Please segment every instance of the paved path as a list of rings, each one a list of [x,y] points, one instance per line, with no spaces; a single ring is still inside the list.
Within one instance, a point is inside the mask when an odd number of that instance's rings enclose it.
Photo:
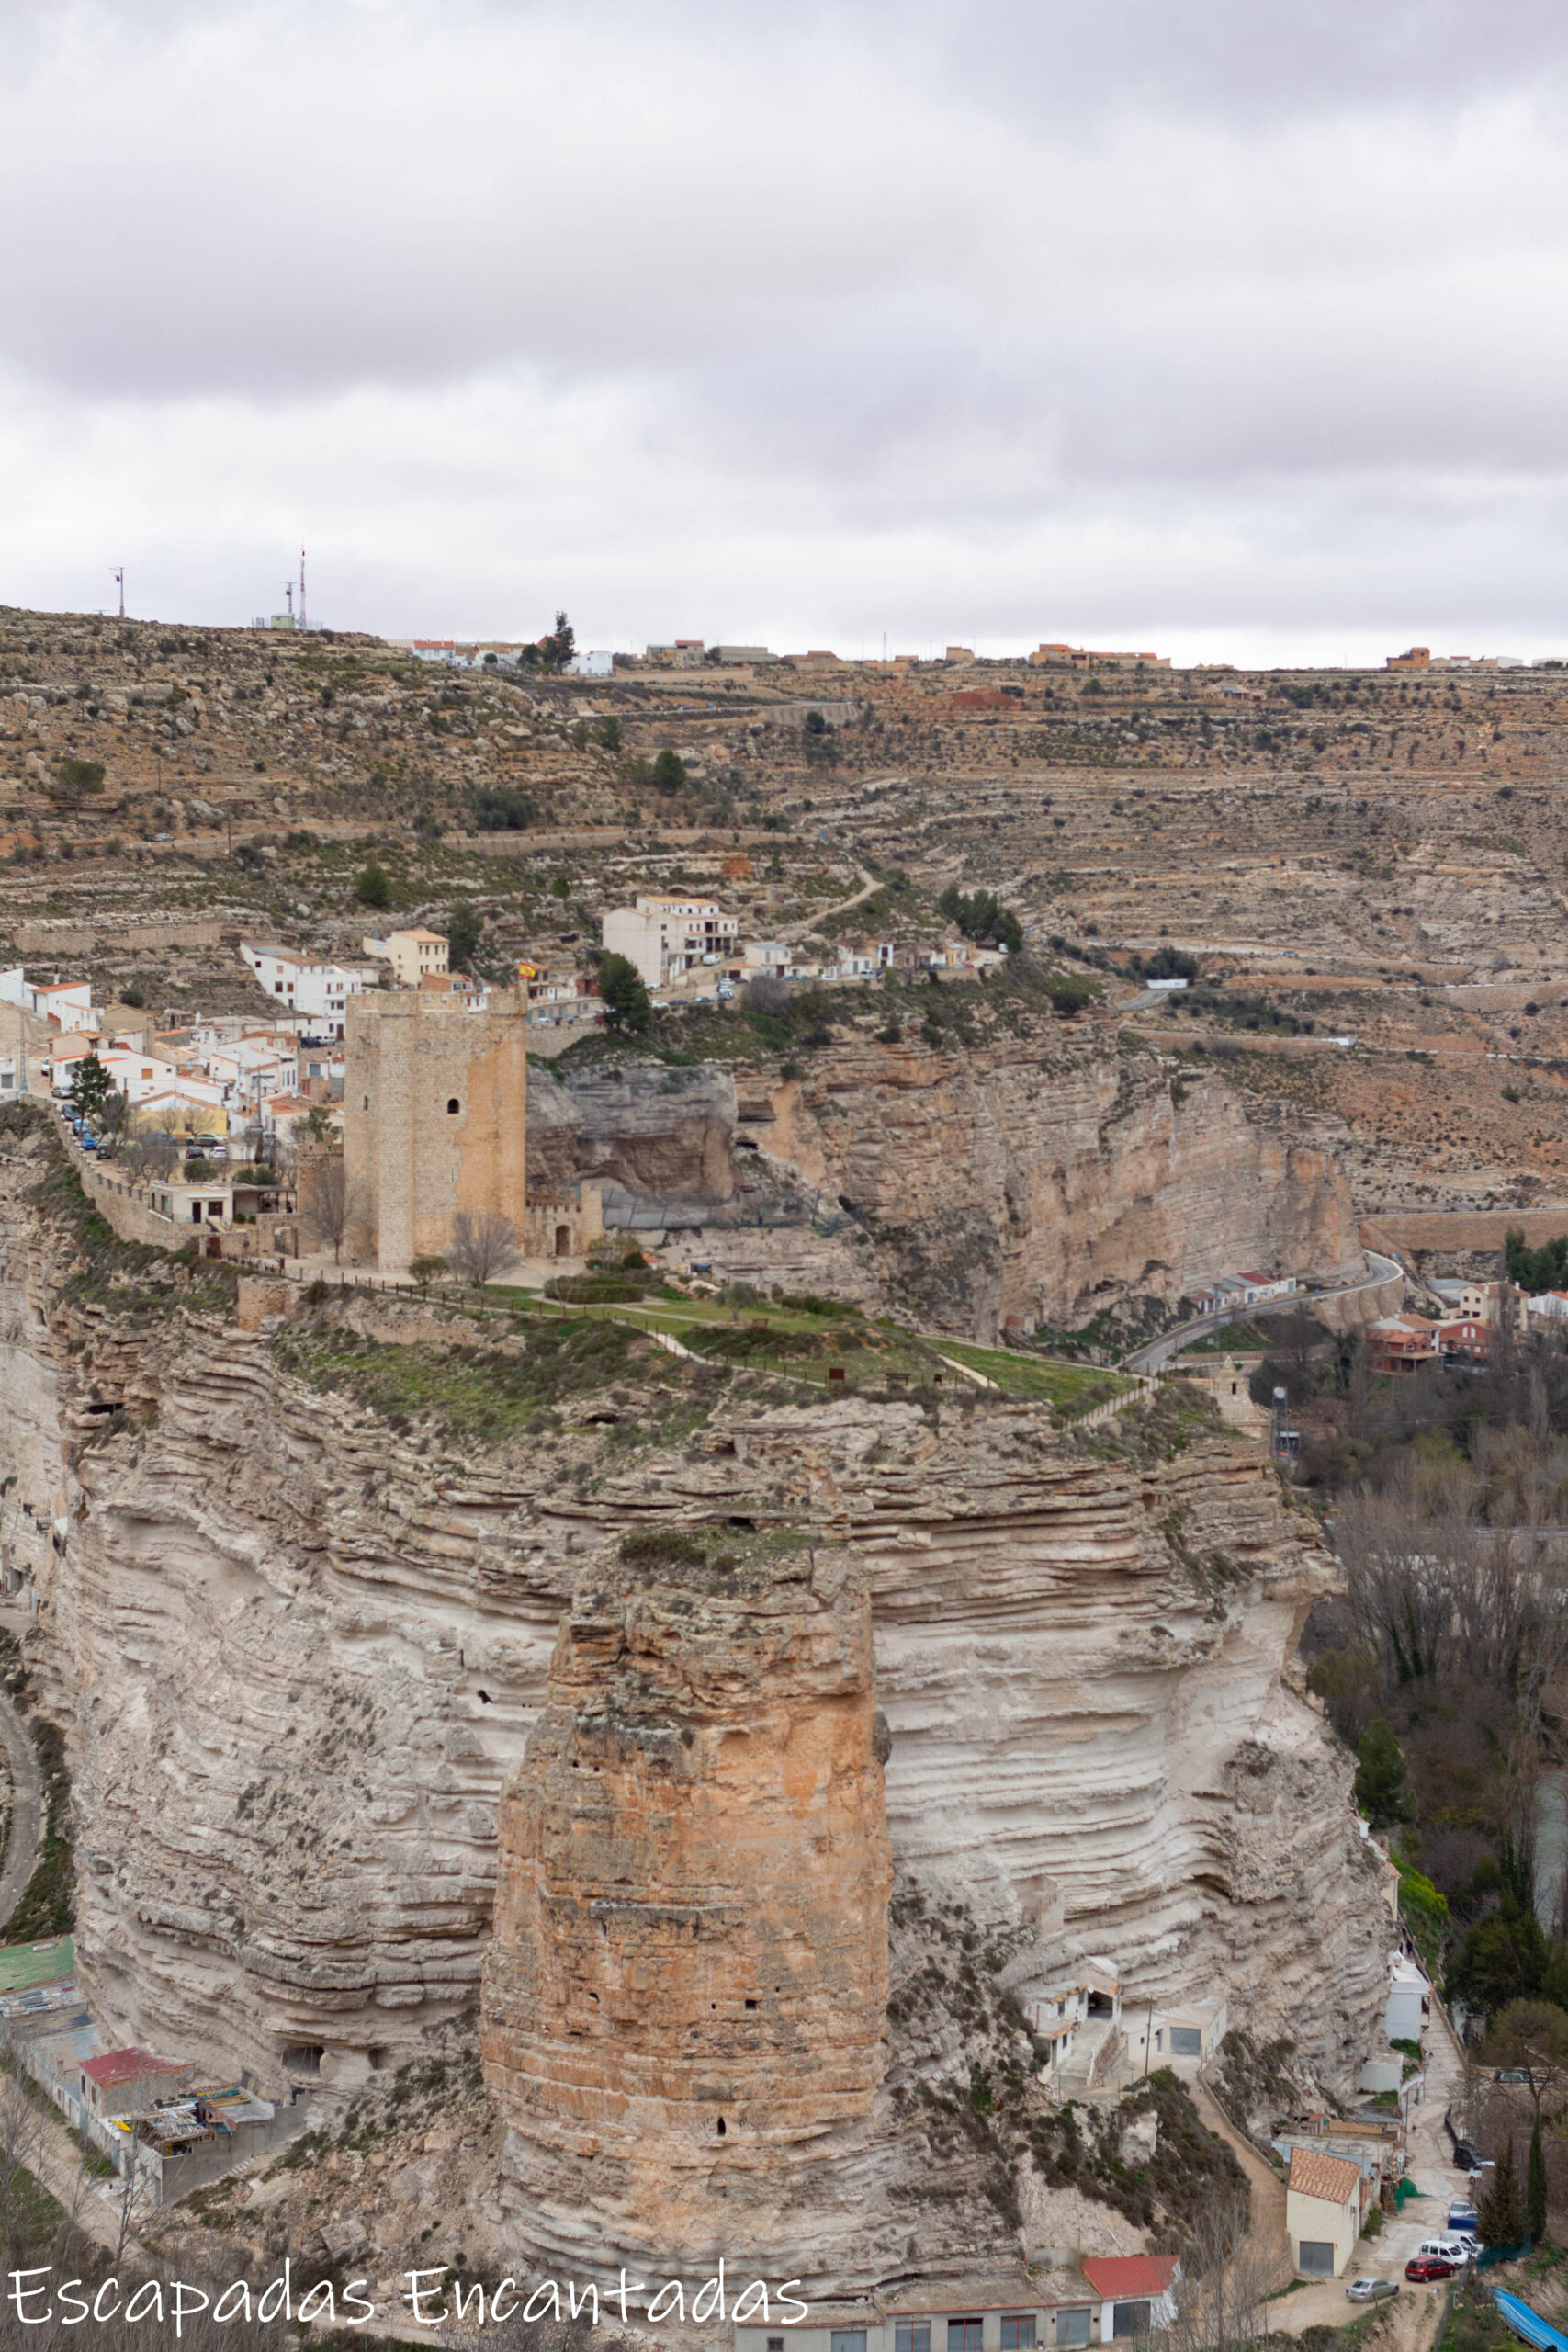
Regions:
[[[1359,2242],[1343,2278],[1303,2288],[1269,2306],[1271,2329],[1294,2335],[1321,2321],[1341,2325],[1354,2308],[1346,2302],[1345,2285],[1352,2276],[1370,2275],[1395,2279],[1401,2287],[1398,2352],[1417,2352],[1432,2339],[1447,2301],[1445,2286],[1414,2286],[1404,2281],[1404,2267],[1423,2239],[1444,2232],[1450,2199],[1467,2186],[1455,2167],[1441,2120],[1450,2100],[1458,2111],[1463,2086],[1463,2060],[1447,2020],[1435,1999],[1426,2036],[1426,2099],[1410,2115],[1406,2172],[1421,2194],[1386,2222],[1375,2240]]]
[[[1340,1299],[1377,1287],[1400,1276],[1403,1271],[1396,1261],[1370,1248],[1363,1248],[1369,1272],[1362,1279],[1324,1290],[1303,1291],[1253,1306],[1238,1306],[1220,1314],[1201,1317],[1166,1333],[1124,1357],[1118,1368],[1125,1372],[1151,1373],[1168,1365],[1184,1347],[1235,1322],[1294,1309],[1310,1313],[1315,1304]]]
[[[36,1752],[25,1724],[8,1697],[0,1691],[0,1733],[9,1761],[12,1783],[12,1811],[4,1870],[0,1873],[0,1928],[8,1920],[27,1887],[36,1863],[42,1811],[41,1780]]]
[[[1227,2144],[1247,2177],[1250,2192],[1248,2240],[1258,2259],[1258,2268],[1278,2287],[1292,2276],[1292,2260],[1286,2225],[1286,2193],[1283,2179],[1247,2136],[1234,2126],[1201,2076],[1192,2086],[1193,2099],[1203,2123]]]

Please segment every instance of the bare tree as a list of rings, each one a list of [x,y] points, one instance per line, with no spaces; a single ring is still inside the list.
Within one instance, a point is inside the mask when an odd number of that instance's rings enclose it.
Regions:
[[[1482,2064],[1518,2075],[1529,2098],[1533,2122],[1556,2120],[1568,2098],[1568,2017],[1551,2002],[1519,2000],[1507,2004],[1494,2019],[1479,2054]]]
[[[454,1218],[446,1261],[466,1283],[480,1288],[513,1269],[522,1256],[517,1233],[511,1220],[500,1213],[459,1211]]]
[[[1286,2248],[1270,2245],[1250,2231],[1247,2206],[1213,2206],[1200,2218],[1194,2234],[1183,2252],[1181,2274],[1173,2290],[1176,2315],[1159,2340],[1171,2352],[1238,2352],[1258,2346],[1269,2334],[1268,2301],[1290,2275]]]
[[[12,2049],[0,2053],[0,2246],[7,2271],[30,2242],[45,2126],[44,2111]]]
[[[1462,1462],[1400,1470],[1382,1491],[1349,1497],[1338,1512],[1335,1545],[1347,1574],[1347,1600],[1359,1636],[1378,1657],[1391,1682],[1405,1683],[1458,1672],[1516,1692],[1525,1728],[1532,1722],[1542,1690],[1568,1662],[1568,1581],[1551,1528],[1560,1469],[1551,1454],[1527,1460],[1519,1448],[1503,1470],[1498,1450],[1478,1446],[1478,1467]],[[1507,1506],[1488,1522],[1481,1516],[1489,1485]]]
[[[332,1246],[335,1261],[341,1261],[342,1247],[359,1213],[356,1195],[347,1178],[344,1161],[340,1154],[328,1154],[312,1160],[300,1173],[299,1204],[302,1216],[319,1247]]]

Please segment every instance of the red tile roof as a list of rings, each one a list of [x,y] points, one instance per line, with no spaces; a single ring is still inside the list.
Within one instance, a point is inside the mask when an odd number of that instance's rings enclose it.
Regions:
[[[1362,2173],[1355,2162],[1322,2152],[1295,2148],[1292,2149],[1288,2179],[1288,2191],[1336,2205],[1347,2205],[1359,2188]]]
[[[187,2063],[160,2057],[142,2046],[130,2046],[83,2062],[81,2072],[105,2088],[121,2085],[155,2074],[185,2072]]]
[[[1081,2265],[1083,2275],[1101,2300],[1156,2298],[1169,2290],[1179,2267],[1178,2256],[1170,2255],[1085,2259]]]

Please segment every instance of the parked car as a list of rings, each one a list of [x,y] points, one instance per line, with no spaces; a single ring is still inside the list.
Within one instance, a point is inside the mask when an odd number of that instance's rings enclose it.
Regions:
[[[1359,2302],[1371,2302],[1395,2297],[1399,2290],[1396,2282],[1385,2278],[1359,2278],[1348,2284],[1346,2292],[1348,2300]]]
[[[1417,2283],[1429,2283],[1454,2276],[1461,2266],[1454,2262],[1440,2259],[1435,2256],[1418,2255],[1407,2261],[1404,2273],[1406,2279]]]
[[[1473,2205],[1467,2201],[1456,2201],[1450,2204],[1447,2219],[1447,2227],[1450,2232],[1470,2236],[1479,2236],[1479,2215]]]
[[[1450,2260],[1461,2265],[1476,2260],[1484,2249],[1475,2236],[1450,2233],[1440,2236],[1422,2241],[1417,2250],[1418,2255]]]
[[[1453,2151],[1453,2161],[1458,2169],[1472,2171],[1478,2167],[1481,2162],[1480,2154],[1471,2143],[1463,2139],[1456,2139]]]

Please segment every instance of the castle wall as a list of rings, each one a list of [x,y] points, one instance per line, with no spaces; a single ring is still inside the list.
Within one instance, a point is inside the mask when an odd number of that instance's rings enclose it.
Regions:
[[[456,1008],[413,991],[381,991],[349,1000],[344,1122],[345,1172],[365,1252],[384,1272],[401,1272],[416,1257],[447,1254],[457,1213],[505,1216],[522,1236],[525,1214],[526,1003],[515,991],[497,992],[484,1013]]]

